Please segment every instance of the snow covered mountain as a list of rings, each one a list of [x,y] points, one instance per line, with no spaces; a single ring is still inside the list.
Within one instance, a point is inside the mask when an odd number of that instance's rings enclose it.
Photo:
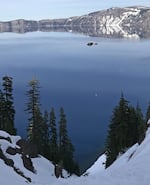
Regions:
[[[144,140],[140,145],[136,144],[129,149],[121,156],[107,169],[104,168],[105,156],[106,155],[102,155],[86,173],[80,177],[73,176],[68,178],[67,176],[63,179],[59,178],[58,180],[54,175],[54,167],[51,162],[41,156],[36,157],[31,159],[34,168],[34,172],[24,167],[23,161],[21,155],[23,154],[16,153],[16,154],[7,148],[13,148],[19,150],[18,140],[22,139],[18,136],[11,136],[5,132],[0,131],[0,145],[3,153],[6,159],[4,160],[0,152],[0,185],[8,185],[12,184],[17,185],[24,185],[28,184],[35,185],[101,185],[99,184],[106,185],[149,185],[150,181],[150,177],[149,173],[150,167],[150,155],[149,157],[150,151],[150,127],[147,131],[146,136]],[[13,165],[8,165],[12,163],[10,163],[10,158],[13,162]],[[8,164],[6,164],[6,161],[9,162]],[[13,169],[17,169],[16,171]]]
[[[82,33],[91,36],[99,37],[120,38],[150,38],[150,7],[134,6],[133,7],[117,8],[112,8],[91,13],[81,16],[76,16],[63,19],[49,19],[37,21],[28,21],[23,19],[6,22],[0,22],[0,32],[17,32],[21,33],[35,31],[39,30],[40,31],[48,31],[69,32]]]
[[[92,36],[120,38],[145,38],[150,36],[150,8],[146,7],[136,6],[132,7],[118,8],[112,8],[105,10],[95,12],[85,15],[81,16],[71,17],[67,19],[42,20],[40,21],[39,22],[41,28],[47,28],[47,30],[52,28],[55,30],[62,28],[64,28],[69,31],[75,32],[82,33]]]

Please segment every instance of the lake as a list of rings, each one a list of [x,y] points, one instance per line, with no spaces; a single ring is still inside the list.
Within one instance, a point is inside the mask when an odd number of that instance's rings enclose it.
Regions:
[[[28,116],[24,111],[26,107],[27,98],[25,94],[28,89],[28,82],[34,78],[40,81],[41,102],[43,110],[49,110],[54,106],[58,122],[59,118],[59,110],[62,105],[67,116],[69,135],[75,147],[76,151],[75,155],[80,164],[82,169],[86,169],[98,156],[104,147],[107,131],[113,108],[117,105],[122,91],[127,99],[135,106],[139,102],[144,114],[150,98],[150,86],[149,82],[150,78],[150,40],[108,39],[93,37],[93,38],[84,35],[68,33],[40,32],[34,32],[25,34],[5,33],[0,33],[0,79],[5,75],[13,77],[14,97],[15,101],[16,115],[15,123],[18,130],[18,134],[24,137],[26,136],[27,120]],[[87,42],[97,42],[97,45],[87,46]]]

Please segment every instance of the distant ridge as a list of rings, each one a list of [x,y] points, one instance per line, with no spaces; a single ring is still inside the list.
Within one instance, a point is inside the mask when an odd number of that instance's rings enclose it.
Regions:
[[[21,33],[37,31],[42,31],[47,32],[49,31],[68,32],[82,33],[91,36],[99,37],[118,38],[137,38],[135,39],[144,38],[150,38],[150,7],[138,6],[133,6],[131,7],[127,7],[123,8],[115,7],[105,10],[98,11],[90,13],[86,15],[66,18],[56,19],[47,19],[38,21],[30,20],[26,20],[22,19],[4,22],[0,22],[0,32],[10,32]]]

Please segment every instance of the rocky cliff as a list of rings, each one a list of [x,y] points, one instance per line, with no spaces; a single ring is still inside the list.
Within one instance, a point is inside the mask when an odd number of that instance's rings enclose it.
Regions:
[[[0,32],[17,32],[22,33],[32,31],[54,31],[71,32],[82,33],[91,36],[121,38],[126,38],[124,37],[133,38],[150,38],[150,8],[144,7],[134,6],[136,7],[116,8],[112,8],[105,10],[94,12],[86,15],[67,18],[65,19],[51,19],[36,21],[32,21],[20,20],[5,22],[0,22]]]

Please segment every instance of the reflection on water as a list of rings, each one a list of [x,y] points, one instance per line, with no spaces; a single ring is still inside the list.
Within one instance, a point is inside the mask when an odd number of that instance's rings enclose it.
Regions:
[[[85,166],[89,165],[89,161],[93,161],[97,155],[103,148],[111,113],[118,101],[122,90],[127,98],[134,106],[138,101],[144,111],[150,99],[150,88],[149,83],[150,75],[149,71],[150,67],[150,55],[149,53],[150,41],[143,41],[107,40],[106,39],[94,38],[92,40],[99,44],[90,48],[87,45],[91,38],[81,35],[76,35],[69,33],[45,33],[37,32],[23,35],[11,34],[4,34],[0,35],[0,76],[9,75],[14,78],[14,92],[16,111],[16,124],[19,134],[25,136],[27,124],[27,116],[24,112],[25,106],[27,99],[25,95],[27,88],[27,84],[32,78],[36,78],[40,81],[41,87],[41,96],[42,108],[50,110],[52,106],[55,108],[57,116],[58,117],[60,107],[63,106],[67,115],[69,133],[73,143],[75,145],[77,158]]]

